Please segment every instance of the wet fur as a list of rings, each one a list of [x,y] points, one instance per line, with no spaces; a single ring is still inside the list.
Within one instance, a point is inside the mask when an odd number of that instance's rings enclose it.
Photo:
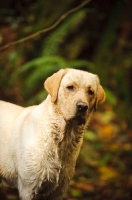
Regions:
[[[41,194],[43,194],[44,199],[58,200],[62,200],[63,196],[74,173],[76,162],[83,140],[83,134],[89,122],[90,117],[96,106],[105,100],[105,94],[98,80],[97,76],[89,73],[71,69],[67,69],[65,70],[61,70],[46,80],[45,87],[49,94],[45,101],[38,105],[25,108],[12,104],[6,102],[0,101],[0,114],[2,117],[0,123],[0,175],[4,184],[18,188],[19,194],[21,200],[29,200],[36,199]],[[87,102],[89,108],[87,112],[83,115],[77,115],[75,103],[79,100]],[[71,83],[73,81],[76,86],[76,90],[72,92],[67,90],[66,87],[67,82]],[[89,87],[89,83],[95,93],[93,97],[89,97],[85,89]],[[82,75],[84,79],[84,83],[83,81],[79,83],[79,80],[82,80]],[[66,100],[68,104],[67,106]]]

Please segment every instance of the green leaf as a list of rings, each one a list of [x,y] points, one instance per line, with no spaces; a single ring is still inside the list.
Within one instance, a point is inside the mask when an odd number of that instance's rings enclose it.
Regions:
[[[97,138],[97,136],[94,132],[90,131],[86,131],[84,135],[84,139],[91,141],[95,141]]]
[[[116,97],[113,92],[108,89],[105,88],[106,98],[109,103],[114,106],[116,105]]]

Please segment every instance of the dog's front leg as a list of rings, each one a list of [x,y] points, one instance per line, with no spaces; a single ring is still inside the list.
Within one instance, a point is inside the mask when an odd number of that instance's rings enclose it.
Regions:
[[[24,184],[24,180],[23,182],[19,177],[18,181],[18,185],[19,195],[19,199],[22,200],[32,200],[33,198],[32,190],[31,189],[29,185],[29,187]]]

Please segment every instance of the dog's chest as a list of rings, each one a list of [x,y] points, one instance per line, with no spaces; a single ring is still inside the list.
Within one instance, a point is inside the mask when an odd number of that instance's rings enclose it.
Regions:
[[[35,171],[34,184],[34,188],[36,188],[34,192],[37,193],[42,190],[46,195],[51,192],[60,185],[64,182],[69,182],[73,175],[76,162],[80,149],[82,142],[83,128],[79,128],[75,122],[71,122],[67,123],[64,119],[61,114],[57,114],[57,110],[53,109],[51,104],[47,111],[48,113],[46,117],[41,118],[41,121],[34,120],[36,124],[35,129],[38,139],[37,137],[36,154],[35,156],[35,151],[31,151],[30,160],[32,155],[35,164],[32,171],[32,163],[29,163],[30,172]],[[36,120],[36,112],[34,116]]]
[[[77,158],[80,151],[80,148],[82,144],[83,140],[83,133],[84,129],[77,126],[73,123],[69,123],[65,125],[65,128],[63,134],[58,132],[59,128],[61,124],[56,124],[55,127],[56,127],[54,130],[54,138],[53,138],[55,146],[56,146],[56,150],[54,149],[55,150],[57,154],[56,159],[57,157],[57,162],[61,163],[60,164],[59,174],[58,179],[59,184],[67,179],[68,183],[72,177],[73,176]],[[65,177],[65,180],[62,179]],[[61,136],[61,137],[58,136],[62,135]]]
[[[43,152],[43,160],[42,165],[43,165],[40,176],[38,180],[40,182],[36,185],[40,185],[39,191],[41,190],[45,193],[46,190],[49,194],[52,191],[64,182],[69,182],[73,175],[76,162],[76,160],[78,156],[82,142],[82,133],[76,131],[70,126],[64,125],[66,126],[62,127],[62,123],[59,123],[59,120],[55,122],[50,124],[50,131],[48,134],[47,143],[46,147]]]

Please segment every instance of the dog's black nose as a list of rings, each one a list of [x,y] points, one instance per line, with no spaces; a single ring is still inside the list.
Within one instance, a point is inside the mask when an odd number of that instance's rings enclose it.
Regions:
[[[77,110],[81,112],[85,112],[88,108],[88,107],[87,103],[80,101],[79,100],[76,104]]]

